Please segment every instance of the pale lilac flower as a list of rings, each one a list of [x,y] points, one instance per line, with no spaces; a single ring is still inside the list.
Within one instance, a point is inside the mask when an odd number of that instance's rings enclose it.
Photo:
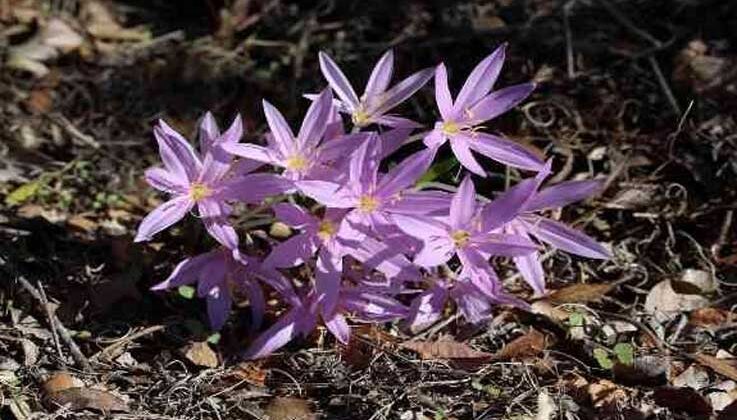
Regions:
[[[331,171],[332,164],[337,157],[347,155],[367,138],[367,134],[342,135],[331,119],[333,114],[332,95],[330,89],[325,89],[310,106],[305,116],[298,134],[295,136],[281,113],[267,101],[263,101],[264,111],[270,131],[266,136],[268,143],[267,147],[246,143],[231,143],[223,146],[224,150],[235,155],[285,168],[283,175],[292,180],[327,177],[333,175],[335,171]],[[330,141],[322,142],[329,128]]]
[[[226,247],[235,250],[238,246],[238,236],[228,221],[231,209],[227,202],[233,200],[248,202],[257,202],[268,196],[283,192],[289,188],[289,183],[275,175],[265,174],[243,174],[243,171],[232,171],[231,156],[222,150],[222,146],[235,143],[241,138],[243,130],[240,116],[236,118],[228,130],[221,134],[212,115],[207,112],[200,126],[200,148],[202,155],[197,154],[187,140],[174,130],[162,120],[154,129],[164,167],[150,168],[145,173],[147,182],[156,189],[171,194],[172,198],[155,209],[144,218],[139,226],[135,242],[149,240],[157,233],[167,228],[180,220],[196,205],[207,230],[213,238]]]
[[[424,140],[429,147],[438,147],[448,140],[455,155],[462,165],[472,172],[481,176],[486,176],[486,172],[473,156],[471,150],[507,165],[535,171],[540,170],[545,163],[533,153],[511,141],[492,134],[481,132],[482,124],[510,110],[526,98],[535,88],[535,83],[527,83],[513,86],[490,92],[500,73],[505,56],[505,45],[503,45],[479,63],[469,76],[454,102],[449,89],[447,73],[444,63],[438,66],[435,75],[435,88],[436,102],[442,118]]]
[[[476,324],[489,318],[491,309],[495,305],[504,304],[526,309],[530,307],[527,303],[504,292],[501,283],[494,272],[490,267],[482,269],[474,267],[464,267],[459,275],[452,279],[445,279],[435,278],[431,287],[420,294],[412,301],[406,321],[407,327],[413,332],[421,331],[438,321],[442,316],[448,300],[454,301],[458,309],[466,320],[472,324]]]
[[[606,259],[611,258],[611,254],[606,248],[590,237],[557,221],[539,215],[534,212],[546,209],[560,207],[569,203],[584,199],[598,192],[601,187],[601,182],[597,180],[589,181],[570,181],[557,184],[544,189],[538,192],[537,188],[531,192],[519,215],[507,223],[503,228],[504,232],[521,236],[529,239],[531,236],[554,247],[573,254],[596,259]],[[539,252],[535,252],[515,257],[514,262],[525,280],[532,288],[537,296],[545,293],[545,278]],[[492,230],[491,225],[486,228]]]
[[[245,354],[246,358],[255,359],[267,356],[285,345],[295,338],[307,336],[315,328],[320,317],[330,332],[342,343],[347,344],[350,339],[350,329],[345,316],[349,314],[357,319],[366,322],[386,322],[407,317],[408,309],[396,300],[383,294],[356,287],[340,288],[335,311],[328,317],[320,313],[318,296],[314,291],[309,293],[300,304],[295,305],[274,324],[254,340]]]
[[[481,221],[477,215],[479,209],[476,198],[475,189],[469,176],[467,176],[452,199],[450,207],[450,213],[446,220],[419,215],[394,214],[391,216],[397,226],[411,236],[421,239],[424,245],[414,258],[414,264],[429,268],[444,264],[456,254],[464,267],[484,267],[488,264],[487,260],[492,255],[509,256],[513,257],[528,254],[537,249],[536,245],[528,239],[519,236],[491,232],[481,229],[483,225],[492,225],[501,224],[500,220],[506,216],[508,204],[504,205],[499,214],[487,214]]]
[[[278,291],[288,297],[294,294],[289,282],[276,272],[262,269],[257,261],[252,258],[225,248],[221,248],[183,260],[175,268],[166,280],[152,287],[151,290],[166,290],[189,284],[197,283],[197,295],[206,299],[208,316],[212,330],[220,330],[228,319],[233,299],[233,294],[236,290],[241,291],[247,295],[252,313],[253,326],[258,328],[264,315],[266,306],[259,279],[272,286]]]
[[[366,232],[384,225],[393,225],[389,217],[393,213],[429,214],[435,212],[447,212],[448,203],[447,194],[409,191],[409,189],[429,167],[434,157],[434,150],[426,149],[410,156],[398,164],[385,175],[379,173],[380,150],[381,146],[372,132],[372,138],[364,142],[352,156],[349,165],[347,179],[337,182],[318,180],[305,180],[297,182],[297,187],[301,192],[327,207],[349,209],[339,229],[339,236],[347,240],[362,241],[366,236]]]
[[[383,55],[375,66],[369,78],[363,95],[359,98],[345,75],[331,58],[324,52],[319,52],[319,59],[321,71],[340,100],[336,102],[340,111],[350,115],[355,127],[364,127],[374,123],[394,127],[419,127],[420,125],[410,120],[396,116],[386,114],[391,110],[406,100],[427,83],[433,74],[433,69],[425,69],[417,72],[389,88],[392,76],[394,59],[393,53],[390,49]]]
[[[362,262],[368,267],[377,269],[390,278],[413,280],[419,278],[419,274],[406,257],[378,241],[368,237],[359,242],[342,241],[337,235],[339,227],[346,210],[340,209],[327,209],[324,216],[320,218],[311,215],[296,205],[281,203],[273,207],[276,217],[288,225],[304,231],[275,246],[263,264],[268,267],[285,268],[297,266],[309,260],[317,253],[314,287],[322,316],[327,319],[331,319],[336,308],[343,269],[343,255],[350,255]]]

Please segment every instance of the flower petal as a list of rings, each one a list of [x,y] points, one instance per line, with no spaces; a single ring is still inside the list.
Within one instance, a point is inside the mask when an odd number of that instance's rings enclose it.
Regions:
[[[401,147],[407,139],[413,128],[400,127],[402,128],[395,128],[380,134],[380,140],[382,144],[381,151],[381,159],[384,159],[393,153]]]
[[[199,137],[200,151],[203,155],[207,153],[211,146],[221,134],[216,121],[211,112],[208,111],[203,117],[199,127]]]
[[[333,60],[325,53],[321,51],[319,53],[319,62],[322,73],[330,85],[333,90],[343,102],[345,106],[350,106],[351,111],[359,106],[359,102],[358,97],[344,74]]]
[[[374,97],[383,93],[387,88],[392,78],[394,58],[393,51],[390,49],[383,54],[373,69],[364,91],[364,97]]]
[[[481,213],[482,225],[482,231],[489,232],[502,226],[518,216],[520,212],[526,209],[526,205],[534,196],[539,184],[539,179],[536,177],[523,180],[513,187],[508,190],[492,201],[485,205]]]
[[[528,239],[517,235],[490,233],[478,235],[472,236],[471,240],[474,246],[482,252],[489,255],[507,256],[512,257],[524,255],[534,252],[539,248],[535,243]]]
[[[204,266],[211,263],[214,259],[219,257],[219,251],[209,252],[185,259],[179,263],[177,265],[166,280],[151,287],[151,290],[157,291],[175,288],[179,286],[196,282],[200,272]]]
[[[328,181],[314,180],[302,180],[295,183],[296,186],[301,192],[319,203],[329,207],[342,208],[351,208],[355,206],[355,200],[342,187],[342,185]]]
[[[240,114],[237,114],[228,129],[222,134],[218,140],[219,143],[224,144],[229,144],[238,143],[243,136],[244,129],[243,128],[243,122]]]
[[[318,222],[317,219],[301,207],[295,204],[287,203],[278,203],[272,206],[272,208],[277,219],[286,224],[294,228],[302,229],[307,226],[317,226]]]
[[[159,124],[154,127],[154,134],[159,146],[159,152],[165,167],[170,172],[181,179],[186,179],[191,182],[197,180],[201,167],[201,163],[192,146],[178,133],[174,130],[163,120],[159,120]]]
[[[426,84],[434,73],[434,69],[430,68],[418,71],[395,85],[384,93],[381,102],[368,111],[374,117],[384,114],[406,100]]]
[[[451,138],[450,142],[452,151],[458,160],[465,168],[478,175],[486,178],[486,172],[477,161],[474,156],[473,156],[469,147],[469,139],[464,138],[459,134]]]
[[[549,208],[561,207],[568,204],[585,199],[599,193],[604,184],[602,180],[585,180],[583,181],[572,181],[562,182],[544,189],[531,198],[525,207],[525,211],[534,211]]]
[[[134,242],[139,242],[149,240],[156,234],[172,225],[182,219],[192,207],[194,203],[188,196],[179,196],[162,204],[151,212],[144,218],[139,226]]]
[[[452,195],[443,191],[411,191],[402,193],[399,200],[383,207],[385,211],[393,214],[420,215],[447,215],[452,197]]]
[[[150,168],[145,171],[145,178],[148,184],[159,191],[166,192],[172,194],[186,194],[189,186],[187,180],[180,178],[163,168],[153,167],[155,168]]]
[[[611,253],[604,247],[592,238],[585,234],[577,230],[571,228],[559,222],[540,217],[534,223],[524,222],[529,232],[542,241],[546,242],[555,247],[574,254],[590,258],[601,259],[607,259],[611,258]]]
[[[314,238],[310,234],[302,233],[292,237],[274,247],[263,263],[264,267],[287,268],[297,266],[303,263],[314,255],[317,250],[317,244]]]
[[[253,332],[259,329],[263,321],[263,318],[266,312],[266,302],[263,290],[258,282],[249,279],[243,283],[243,288],[248,296],[251,315],[251,324],[249,329]]]
[[[221,284],[211,289],[207,295],[207,310],[211,328],[216,331],[221,329],[225,324],[228,318],[232,304],[232,299],[226,287]]]
[[[328,87],[319,95],[318,99],[311,104],[305,116],[296,140],[302,148],[312,149],[317,146],[325,133],[327,126],[327,122],[333,109],[332,104],[332,92]]]
[[[369,189],[375,185],[378,172],[381,145],[376,135],[371,135],[370,138],[363,142],[355,152],[351,156],[349,167],[349,180],[353,186],[359,186],[363,189]]]
[[[304,307],[298,306],[292,309],[283,316],[274,324],[253,341],[248,349],[243,356],[248,359],[256,359],[264,357],[272,353],[287,344],[293,339],[304,332],[300,324],[308,317],[313,317]]]
[[[442,223],[424,216],[414,215],[392,214],[391,218],[397,227],[409,235],[419,239],[424,242],[429,241],[437,237],[448,237],[448,226]]]
[[[377,124],[389,127],[396,128],[410,129],[421,128],[423,125],[417,122],[407,118],[401,117],[394,115],[387,115],[385,114],[371,120]]]
[[[414,154],[408,157],[398,164],[382,177],[377,188],[377,193],[384,197],[388,198],[401,192],[415,183],[429,168],[435,156],[435,149],[425,149]]]
[[[454,108],[454,113],[459,115],[465,110],[471,107],[491,90],[498,77],[505,59],[506,43],[498,47],[493,53],[488,56],[477,65],[468,77],[455,101]]]
[[[490,120],[512,109],[529,96],[536,87],[536,83],[525,83],[512,86],[495,91],[479,100],[476,104],[471,107],[469,111],[470,118],[477,124]]]
[[[219,203],[214,200],[207,200],[198,201],[198,207],[204,224],[208,233],[222,245],[231,250],[237,249],[239,243],[238,236],[234,229],[228,222],[227,217],[231,211],[223,203]]]
[[[231,154],[249,159],[255,161],[283,166],[284,163],[274,158],[270,150],[261,146],[245,143],[226,143],[222,145],[223,150]]]
[[[346,252],[369,268],[378,270],[390,279],[396,278],[404,280],[410,280],[414,281],[420,278],[420,274],[410,261],[394,247],[388,245],[366,236],[364,240],[357,243],[348,243],[344,244]]]
[[[466,176],[451,200],[449,218],[450,224],[453,229],[465,229],[475,214],[476,208],[476,195],[474,185],[469,175]]]
[[[263,99],[262,103],[265,116],[274,141],[280,148],[288,154],[294,154],[296,151],[296,142],[292,131],[281,113],[272,105],[267,101]]]
[[[465,137],[468,145],[474,150],[481,154],[506,165],[534,171],[538,171],[545,166],[545,162],[526,148],[514,142],[491,134],[476,132],[472,134],[460,134],[456,137]]]
[[[449,88],[447,71],[445,65],[442,63],[436,66],[434,83],[435,85],[435,98],[437,106],[443,120],[452,120],[454,116],[453,113],[453,100]]]
[[[417,333],[427,328],[439,320],[442,316],[444,307],[448,297],[447,289],[437,284],[413,299],[410,305],[409,314],[406,320],[406,324],[411,333]]]
[[[348,344],[350,337],[350,328],[343,315],[337,312],[333,312],[332,316],[324,317],[324,321],[325,325],[330,332],[335,336],[337,340],[343,344]]]
[[[223,200],[234,200],[249,203],[258,203],[269,197],[289,192],[295,187],[293,182],[281,176],[267,173],[255,173],[252,174],[231,178],[222,183],[218,193],[218,197]]]
[[[322,314],[330,315],[335,312],[340,290],[340,284],[342,273],[342,258],[333,255],[324,248],[319,251],[316,264],[315,279],[315,290],[317,294],[317,299],[322,308]]]

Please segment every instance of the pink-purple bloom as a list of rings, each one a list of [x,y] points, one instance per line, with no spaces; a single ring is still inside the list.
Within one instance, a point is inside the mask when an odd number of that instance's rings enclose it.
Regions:
[[[149,240],[157,233],[179,221],[196,206],[209,234],[225,247],[234,250],[238,248],[238,236],[227,220],[232,210],[229,201],[258,202],[268,196],[282,193],[290,187],[289,183],[272,174],[247,174],[233,166],[231,156],[222,149],[223,145],[235,143],[241,138],[243,132],[241,118],[237,117],[227,131],[221,134],[212,115],[207,112],[200,126],[200,154],[196,153],[188,141],[162,120],[154,129],[164,167],[149,168],[145,173],[147,182],[153,187],[173,197],[155,209],[142,220],[135,238],[136,242]]]
[[[226,324],[235,296],[242,294],[250,303],[253,333],[273,307],[285,308],[279,319],[253,340],[244,356],[251,358],[263,357],[281,348],[295,338],[308,336],[321,323],[342,344],[350,340],[350,320],[369,322],[400,321],[413,332],[438,322],[451,302],[469,323],[479,323],[489,318],[495,305],[512,305],[526,310],[527,303],[505,291],[495,271],[493,256],[510,257],[537,296],[546,291],[539,249],[545,244],[588,258],[610,258],[608,250],[590,237],[546,216],[547,209],[560,207],[595,194],[602,185],[597,181],[572,181],[541,188],[553,165],[512,141],[480,131],[484,123],[515,107],[534,90],[532,82],[492,91],[506,55],[503,45],[475,67],[455,99],[451,96],[444,64],[418,72],[390,87],[394,58],[391,50],[383,55],[372,71],[363,95],[358,97],[345,75],[325,53],[319,53],[320,67],[330,86],[314,96],[296,135],[277,108],[263,100],[263,109],[268,128],[265,146],[239,142],[243,133],[240,117],[222,134],[211,115],[206,113],[199,130],[199,153],[178,133],[161,120],[154,129],[164,167],[146,170],[147,182],[172,197],[145,217],[139,226],[136,241],[148,240],[194,210],[220,248],[181,261],[166,280],[152,288],[158,291],[196,282],[198,295],[206,299],[211,328],[218,330]],[[466,175],[454,193],[425,177],[445,141],[464,167],[483,177],[487,173],[473,155],[473,151],[504,164],[537,172],[535,176],[523,179],[492,200],[477,196],[471,175]],[[435,73],[435,98],[441,117],[431,131],[409,137],[421,124],[390,112],[422,87]],[[294,230],[282,241],[267,236],[263,230],[247,232],[247,255],[241,252],[232,214],[236,203],[261,204],[249,207],[240,230],[280,221]],[[266,286],[277,293],[286,305],[267,305]],[[348,134],[340,113],[351,115],[353,128]],[[406,144],[416,149],[410,154],[397,151]],[[423,143],[408,144],[423,137]]]
[[[435,75],[435,93],[436,101],[442,120],[437,122],[434,128],[425,138],[425,143],[430,147],[438,147],[448,140],[453,152],[462,165],[477,175],[486,176],[486,172],[473,155],[472,150],[494,160],[510,166],[536,171],[543,167],[544,162],[532,152],[513,142],[499,136],[480,131],[482,124],[512,109],[527,97],[535,88],[535,83],[526,83],[497,90],[490,93],[500,73],[505,57],[506,46],[502,45],[490,55],[480,62],[471,73],[454,101],[449,90],[447,71],[444,64],[438,65]]]
[[[389,88],[393,72],[394,58],[393,51],[389,50],[380,59],[375,66],[366,85],[363,95],[359,98],[348,79],[333,60],[324,52],[319,53],[320,67],[331,88],[339,98],[337,104],[339,111],[351,115],[351,120],[356,127],[365,127],[371,124],[377,124],[394,127],[416,127],[420,125],[411,120],[387,113],[410,97],[427,83],[433,75],[433,69],[425,69],[417,72]]]

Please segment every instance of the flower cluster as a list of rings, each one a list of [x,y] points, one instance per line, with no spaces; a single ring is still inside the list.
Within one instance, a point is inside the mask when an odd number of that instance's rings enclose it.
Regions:
[[[298,336],[309,334],[320,321],[341,343],[350,340],[349,318],[371,322],[402,320],[409,330],[423,329],[439,319],[450,299],[469,322],[478,322],[488,317],[493,304],[509,304],[524,308],[527,303],[504,292],[490,261],[492,256],[510,257],[536,295],[545,293],[544,272],[538,255],[543,243],[584,257],[606,259],[609,251],[589,237],[541,214],[542,210],[560,207],[598,192],[599,181],[573,181],[542,188],[551,171],[551,162],[507,139],[484,131],[484,124],[518,105],[536,86],[531,82],[494,90],[506,53],[503,45],[477,65],[453,100],[445,66],[422,70],[391,86],[394,53],[386,52],[374,68],[360,98],[342,71],[326,53],[319,53],[319,64],[330,87],[315,95],[305,95],[312,102],[296,134],[277,108],[264,100],[263,109],[269,129],[262,145],[240,142],[244,130],[239,117],[222,133],[209,113],[201,120],[198,154],[187,140],[162,121],[153,130],[164,166],[145,171],[148,184],[172,197],[146,216],[139,226],[136,241],[148,240],[194,211],[221,248],[183,260],[165,281],[153,287],[155,291],[196,283],[199,297],[206,297],[211,328],[220,330],[229,316],[234,293],[242,293],[250,303],[254,331],[258,329],[266,308],[263,285],[281,294],[287,308],[280,319],[254,340],[246,355],[255,358],[271,353]],[[454,193],[417,183],[431,166],[439,150],[446,142],[461,165],[480,178],[488,175],[473,152],[532,174],[492,200],[477,196],[471,174],[466,175]],[[230,217],[234,203],[258,204],[296,233],[281,242],[273,240],[265,258],[243,252]],[[436,102],[440,117],[431,130],[410,136],[423,125],[390,112],[434,78]],[[425,147],[385,170],[389,155],[414,139],[422,139]],[[278,172],[255,171],[261,167],[278,168]],[[347,133],[342,114],[352,123]]]

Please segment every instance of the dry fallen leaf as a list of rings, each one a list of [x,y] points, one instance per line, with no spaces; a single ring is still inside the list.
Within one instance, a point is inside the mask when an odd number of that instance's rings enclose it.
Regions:
[[[212,368],[217,367],[219,363],[217,355],[210,347],[207,342],[195,342],[185,346],[182,350],[182,354],[192,363],[197,366]]]
[[[269,420],[313,420],[318,417],[313,412],[308,401],[302,399],[290,397],[276,397],[270,402],[264,410],[264,412]]]
[[[515,339],[508,343],[495,355],[495,359],[504,360],[523,360],[535,357],[537,356],[548,347],[549,343],[548,337],[544,334],[532,328],[525,334]]]
[[[252,384],[259,386],[264,386],[268,372],[262,366],[262,361],[246,361],[238,364],[230,373],[239,380],[244,380]]]
[[[737,366],[734,360],[730,359],[721,359],[705,354],[696,354],[692,357],[701,364],[730,379],[737,381]]]
[[[435,360],[440,359],[452,361],[457,366],[468,369],[473,369],[492,360],[494,356],[490,353],[476,350],[464,343],[456,341],[450,338],[445,337],[433,342],[419,341],[409,341],[401,344],[400,347],[417,352],[422,360]]]
[[[97,230],[98,224],[94,221],[82,215],[74,215],[67,219],[67,224],[72,228],[80,231],[87,232],[93,232]]]
[[[91,388],[80,387],[66,389],[47,394],[47,403],[53,407],[68,406],[72,410],[94,409],[104,412],[127,412],[129,409],[127,402],[120,397],[107,391]]]
[[[13,46],[8,49],[6,65],[17,70],[27,71],[38,77],[44,77],[49,71],[44,62],[57,58],[61,54],[68,53],[75,50],[81,46],[84,40],[77,32],[61,19],[54,18],[43,24],[37,34],[22,44]]]
[[[658,312],[668,315],[671,314],[690,311],[705,307],[709,304],[709,300],[701,295],[692,292],[699,290],[694,286],[687,283],[678,282],[670,280],[664,280],[653,287],[647,295],[644,307],[645,311],[652,314]]]
[[[52,408],[56,408],[62,406],[68,406],[72,410],[94,409],[104,412],[126,412],[130,410],[126,401],[120,397],[107,391],[99,389],[86,387],[82,381],[65,372],[58,372],[44,382],[43,387],[45,394],[45,403]]]
[[[612,284],[574,284],[554,291],[549,297],[550,301],[557,304],[568,303],[585,303],[599,300],[615,286]]]
[[[588,386],[588,392],[594,407],[600,408],[601,407],[616,406],[622,402],[627,398],[627,394],[623,388],[608,380],[603,379]]]
[[[706,307],[695,310],[689,314],[689,323],[694,326],[705,328],[721,326],[728,322],[731,322],[733,317],[733,313],[729,311],[717,308],[710,307]]]
[[[110,41],[144,41],[150,39],[151,35],[149,31],[142,27],[134,28],[125,28],[118,23],[106,3],[95,0],[85,2],[82,14],[86,24],[87,31],[94,37],[98,39]]]

